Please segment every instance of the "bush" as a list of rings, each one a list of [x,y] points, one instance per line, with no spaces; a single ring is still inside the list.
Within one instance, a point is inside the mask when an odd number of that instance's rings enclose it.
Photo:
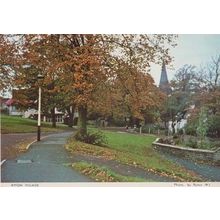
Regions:
[[[208,136],[211,137],[220,137],[220,116],[218,115],[211,115],[213,116],[209,116],[208,121]]]
[[[178,130],[177,133],[179,135],[184,135],[184,130],[182,128]]]
[[[178,139],[179,137],[179,135],[175,133],[173,136],[173,139]]]
[[[176,134],[174,134],[173,137],[173,141],[175,145],[177,145],[181,144],[181,139],[180,135]]]
[[[190,139],[186,142],[186,146],[190,147],[191,148],[197,148],[197,141],[192,139]]]
[[[124,119],[125,118],[112,118],[108,120],[110,126],[123,127],[125,127],[127,123]]]
[[[220,147],[220,141],[215,141],[211,143],[211,148],[216,149]]]
[[[97,131],[99,132],[88,132],[88,133],[84,135],[80,135],[82,134],[78,132],[74,135],[74,137],[76,140],[90,144],[102,146],[107,143],[107,141],[104,135],[101,131]]]
[[[174,144],[175,144],[172,137],[167,137],[163,138],[160,138],[158,142],[160,143],[173,145]]]
[[[220,115],[210,115],[208,116],[207,117],[207,121],[200,126],[201,127],[200,130],[202,129],[203,130],[206,126],[206,136],[216,138],[220,137]],[[194,119],[188,122],[185,128],[185,133],[188,135],[197,136],[199,124],[199,119],[197,118]],[[206,119],[205,117],[204,119]]]
[[[180,145],[182,142],[180,138],[178,138],[174,140],[175,145]]]
[[[186,127],[185,128],[185,133],[188,135],[196,136],[196,124],[187,123]]]

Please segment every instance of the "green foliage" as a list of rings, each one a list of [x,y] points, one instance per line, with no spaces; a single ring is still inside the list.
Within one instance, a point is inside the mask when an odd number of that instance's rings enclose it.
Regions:
[[[126,151],[133,152],[139,154],[141,154],[146,151],[146,147],[150,147],[152,143],[155,139],[155,136],[142,136],[134,134],[124,133],[120,133],[105,131],[105,134],[108,142],[108,146],[111,146],[111,148],[122,151]]]
[[[196,124],[194,124],[190,122],[189,121],[185,127],[185,131],[187,135],[197,136],[196,135]]]
[[[207,137],[208,126],[208,122],[207,124],[208,119],[207,110],[205,107],[202,107],[199,115],[198,126],[196,132],[200,140],[200,144],[203,145],[206,135]]]
[[[211,142],[211,148],[216,149],[220,147],[220,140],[215,141]]]
[[[205,115],[207,116],[207,121],[204,123],[200,122],[201,124],[200,126],[203,130],[205,127],[206,132],[206,136],[210,137],[219,138],[220,136],[220,116],[218,115]],[[199,133],[197,133],[197,128],[199,125],[199,117],[196,117],[188,121],[187,126],[186,124],[185,131],[188,136],[189,135],[195,136]],[[203,125],[205,126],[203,129]]]
[[[82,132],[77,132],[74,136],[74,138],[78,141],[79,141],[90,144],[101,146],[105,145],[107,142],[107,141],[103,133],[104,132],[98,131],[93,131],[91,132],[92,131],[88,132],[85,134],[80,133]]]
[[[109,125],[111,126],[124,127],[126,126],[126,120],[125,122],[124,118],[113,117],[115,118],[111,118],[109,121]]]
[[[179,135],[175,133],[173,136],[173,139],[178,139],[179,137]]]
[[[209,115],[208,122],[208,127],[209,127],[207,132],[208,136],[213,137],[220,137],[220,115],[211,115],[210,117]]]
[[[184,135],[184,130],[182,128],[178,130],[177,133],[179,135]]]
[[[197,148],[197,141],[191,138],[184,144],[187,146],[191,148]]]
[[[179,134],[175,133],[173,136],[173,141],[175,145],[179,145],[181,142],[181,136]]]
[[[151,124],[147,124],[143,126],[142,129],[142,133],[149,133],[150,130],[150,133],[155,133],[157,131],[156,127]]]

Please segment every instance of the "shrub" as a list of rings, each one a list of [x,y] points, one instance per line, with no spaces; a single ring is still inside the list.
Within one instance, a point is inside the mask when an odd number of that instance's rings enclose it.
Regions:
[[[175,133],[173,136],[173,139],[178,139],[179,137],[179,135]]]
[[[127,123],[126,122],[122,117],[122,119],[120,118],[111,118],[113,119],[109,120],[109,125],[119,127],[125,127]]]
[[[173,138],[169,137],[164,137],[166,138],[160,138],[158,142],[160,143],[173,145],[174,143]]]
[[[174,138],[174,144],[176,145],[180,145],[182,143],[180,138],[176,138],[175,140]]]
[[[190,147],[191,148],[197,148],[197,141],[192,139],[190,139],[186,142],[186,146]]]
[[[187,123],[186,127],[185,128],[185,133],[188,135],[196,136],[196,124],[190,123],[191,122]]]
[[[184,130],[182,128],[178,130],[177,133],[179,135],[184,135]]]
[[[102,146],[107,143],[107,141],[104,135],[101,131],[97,131],[99,132],[88,132],[88,133],[83,135],[79,132],[77,132],[74,136],[74,137],[76,140],[90,144]]]
[[[202,107],[200,111],[199,116],[198,126],[196,131],[201,143],[202,146],[204,141],[205,143],[205,139],[207,135],[208,127],[207,119],[208,117],[208,112],[207,108],[203,107]]]
[[[211,137],[220,137],[220,115],[211,115],[213,116],[209,116],[208,121],[208,136]]]
[[[215,149],[219,148],[220,146],[220,141],[215,141],[211,143],[211,147]]]

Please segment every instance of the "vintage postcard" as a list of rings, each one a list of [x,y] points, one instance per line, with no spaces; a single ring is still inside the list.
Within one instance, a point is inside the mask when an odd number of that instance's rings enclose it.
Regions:
[[[220,178],[220,35],[146,34],[6,34],[0,35],[1,119],[1,186],[112,186],[116,183],[120,186],[219,186]]]

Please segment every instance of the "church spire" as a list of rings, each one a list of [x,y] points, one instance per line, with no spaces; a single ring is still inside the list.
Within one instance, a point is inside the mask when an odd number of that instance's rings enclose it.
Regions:
[[[160,80],[159,87],[162,92],[168,95],[171,93],[171,90],[168,79],[167,74],[165,62],[163,61],[162,67]]]

